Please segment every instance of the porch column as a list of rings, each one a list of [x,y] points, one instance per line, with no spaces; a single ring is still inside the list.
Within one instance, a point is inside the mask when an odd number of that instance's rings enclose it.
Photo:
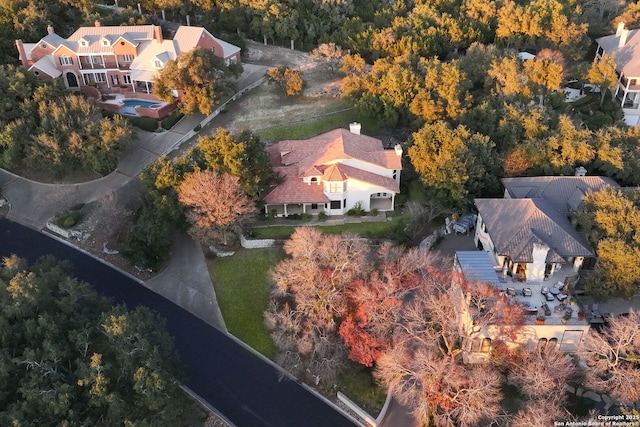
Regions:
[[[285,204],[283,205],[284,209],[284,216],[286,217],[288,216],[287,209],[287,204]]]
[[[148,81],[145,81],[146,92],[148,95],[149,91],[149,88]]]
[[[395,193],[392,194],[391,203],[391,210],[395,210],[394,209]]]
[[[264,208],[265,212],[265,215],[268,215],[269,213],[268,209],[268,205],[265,204]]]
[[[302,208],[303,214],[306,213],[306,204],[304,203],[302,203]]]
[[[131,84],[134,94],[136,91],[136,83],[133,79]]]
[[[620,84],[622,77],[622,73],[620,73],[618,77],[617,83],[619,83],[616,86],[616,90],[613,96],[616,97],[619,92],[620,88]]]
[[[627,82],[625,86],[625,89],[623,97],[621,103],[621,107],[624,108],[624,106],[627,96],[629,88],[630,83],[631,79],[627,78]]]
[[[573,271],[577,273],[579,269],[582,265],[584,260],[584,257],[575,257],[573,265]]]

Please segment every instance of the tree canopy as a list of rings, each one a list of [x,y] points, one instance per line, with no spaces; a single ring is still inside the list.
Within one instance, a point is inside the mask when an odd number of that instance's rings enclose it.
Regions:
[[[44,425],[48,426],[93,425],[168,425],[185,426],[197,418],[198,408],[179,388],[175,380],[180,380],[180,370],[172,339],[164,329],[164,320],[147,308],[141,307],[131,310],[121,305],[113,306],[89,286],[68,276],[65,271],[65,265],[51,258],[43,258],[30,266],[23,260],[13,256],[3,260],[0,269],[0,402],[0,424],[5,425]]]
[[[174,91],[179,91],[183,94],[179,108],[184,114],[191,114],[198,112],[207,115],[211,113],[221,94],[225,93],[230,86],[226,79],[233,75],[237,75],[240,70],[235,67],[228,67],[222,58],[216,56],[212,51],[200,48],[195,48],[189,52],[182,54],[175,60],[170,60],[160,72],[158,76],[154,81],[153,94],[169,103],[175,100]]]

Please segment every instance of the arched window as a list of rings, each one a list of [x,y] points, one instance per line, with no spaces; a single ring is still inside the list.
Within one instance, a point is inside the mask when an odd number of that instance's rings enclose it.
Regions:
[[[544,350],[545,346],[546,347],[548,341],[546,338],[542,338],[540,339],[539,339],[537,348],[540,350]]]
[[[480,352],[485,353],[489,353],[491,350],[491,339],[489,338],[484,338],[482,342],[482,346],[480,350]]]
[[[551,338],[548,343],[549,348],[550,350],[559,348],[558,347],[558,339],[556,338]]]

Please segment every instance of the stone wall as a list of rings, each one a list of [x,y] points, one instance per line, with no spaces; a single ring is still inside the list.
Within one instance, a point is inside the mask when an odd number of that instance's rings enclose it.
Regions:
[[[253,249],[262,248],[272,247],[275,243],[275,239],[247,239],[242,235],[240,235],[240,241],[243,248]]]

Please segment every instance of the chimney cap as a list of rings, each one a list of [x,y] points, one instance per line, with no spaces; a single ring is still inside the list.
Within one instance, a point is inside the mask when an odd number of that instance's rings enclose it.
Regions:
[[[360,135],[359,134],[361,133],[361,124],[358,122],[354,122],[349,124],[349,128],[351,133]]]
[[[47,33],[49,34],[53,34],[55,33],[54,28],[52,25],[48,25],[47,28]]]
[[[94,25],[95,27],[99,27],[101,26],[101,22],[99,20],[95,20]]]

